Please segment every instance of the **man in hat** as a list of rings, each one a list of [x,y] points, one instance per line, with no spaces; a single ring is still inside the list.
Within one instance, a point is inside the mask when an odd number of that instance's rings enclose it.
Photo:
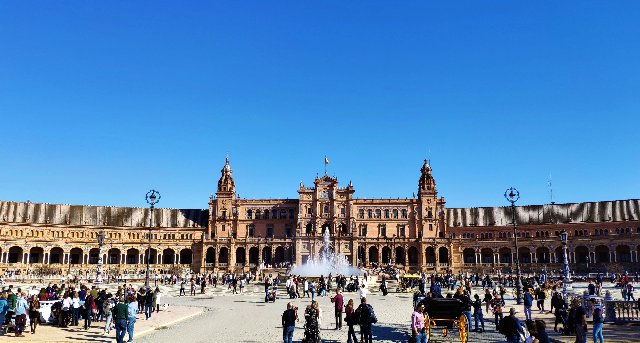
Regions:
[[[514,308],[510,308],[509,315],[505,317],[502,321],[501,325],[502,332],[506,337],[508,343],[520,343],[520,335],[524,333],[524,331],[520,322],[515,316],[516,312]]]

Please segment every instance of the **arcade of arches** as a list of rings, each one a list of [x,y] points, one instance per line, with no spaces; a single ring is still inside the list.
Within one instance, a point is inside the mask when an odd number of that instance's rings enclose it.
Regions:
[[[246,199],[237,197],[231,166],[227,158],[206,209],[156,209],[150,250],[148,246],[150,213],[148,209],[121,207],[77,206],[0,201],[0,271],[31,272],[53,270],[59,273],[95,271],[99,261],[103,261],[106,271],[139,273],[149,262],[152,271],[161,273],[190,269],[197,272],[250,270],[261,265],[281,267],[302,263],[321,251],[325,233],[330,236],[330,248],[346,257],[352,265],[393,264],[409,271],[444,271],[510,270],[518,260],[524,270],[560,269],[565,255],[559,236],[560,231],[565,230],[569,233],[566,255],[573,271],[638,271],[640,249],[640,200],[635,199],[568,204],[517,206],[517,234],[512,230],[510,209],[505,207],[447,208],[445,198],[439,195],[431,166],[426,160],[421,164],[415,196],[403,199],[380,199],[356,198],[353,183],[339,184],[337,177],[317,176],[310,185],[300,184],[295,199]],[[105,244],[99,249],[96,238],[99,232],[105,232]],[[518,253],[514,246],[514,234],[518,241]]]

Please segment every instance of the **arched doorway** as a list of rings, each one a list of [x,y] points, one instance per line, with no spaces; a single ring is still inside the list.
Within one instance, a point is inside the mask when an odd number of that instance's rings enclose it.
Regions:
[[[215,248],[211,247],[209,247],[206,252],[205,261],[206,264],[214,264],[215,262],[216,253],[215,252]]]
[[[158,253],[156,249],[154,248],[149,249],[145,249],[143,257],[143,260],[145,264],[147,263],[147,259],[149,259],[149,264],[154,264],[154,266],[157,262],[157,257]]]
[[[435,251],[434,247],[433,247],[430,246],[425,249],[426,263],[429,264],[435,264],[436,262],[436,258]],[[474,261],[475,263],[475,258]]]
[[[120,262],[120,257],[121,253],[119,249],[115,248],[112,248],[108,250],[107,264],[119,264]]]
[[[555,258],[554,263],[563,263],[563,248],[562,246],[558,246],[554,251],[555,255]],[[574,261],[573,261],[574,263],[576,262]],[[576,255],[577,257],[577,252]]]
[[[585,246],[579,246],[575,248],[575,259],[574,263],[587,263],[587,262],[589,258],[589,251],[587,247]],[[562,247],[559,247],[560,250],[558,256],[559,262],[557,263],[564,263],[564,253]]]
[[[391,248],[388,247],[388,246],[384,246],[382,250],[382,262],[383,264],[387,264],[391,263]]]
[[[366,258],[366,250],[364,246],[359,246],[358,249],[358,262],[362,264],[366,264],[367,263]]]
[[[259,262],[259,250],[258,248],[254,246],[249,249],[249,263],[252,264],[257,265]]]
[[[525,247],[522,247],[518,249],[519,257],[519,262],[521,263],[530,264],[531,262],[531,253],[529,248]]]
[[[278,246],[275,250],[274,257],[274,262],[277,263],[283,263],[285,260],[285,252],[283,247],[282,246]]]
[[[237,266],[238,265],[244,265],[246,261],[245,256],[245,248],[243,247],[238,247],[236,250],[236,254],[235,258]]]
[[[603,245],[598,245],[595,250],[596,258],[596,262],[599,263],[610,263],[610,252],[608,247]]]
[[[499,249],[499,255],[500,263],[508,264],[512,263],[512,252],[510,248],[504,247]]]
[[[174,264],[175,262],[175,252],[173,249],[167,248],[168,249],[164,249],[162,253],[162,264]]]
[[[219,263],[222,264],[228,264],[229,258],[229,251],[227,247],[222,247],[220,248],[219,257]]]
[[[59,264],[63,263],[64,252],[62,248],[58,247],[53,247],[55,248],[52,248],[49,254],[49,263],[52,264]]]
[[[449,262],[449,253],[447,248],[445,247],[441,247],[438,249],[439,259],[439,263],[442,264],[448,264]]]
[[[139,262],[139,254],[140,254],[138,249],[130,248],[132,249],[128,249],[126,255],[126,264],[138,264]]]
[[[22,263],[23,261],[23,249],[20,247],[16,246],[9,248],[8,258],[8,262],[11,263]]]
[[[182,249],[180,252],[180,264],[191,264],[192,262],[192,250],[187,248],[188,249]]]
[[[463,250],[463,260],[465,264],[475,264],[476,262],[475,250],[471,248],[467,248]],[[427,252],[429,249],[430,248],[427,248]]]
[[[631,262],[631,251],[628,245],[618,245],[616,248],[616,252],[617,262],[626,263]]]
[[[262,259],[265,264],[272,264],[272,250],[271,246],[267,246],[262,249]]]
[[[378,255],[379,252],[377,247],[372,246],[369,249],[368,257],[369,263],[377,263],[379,262]]]
[[[414,247],[416,246],[410,246],[408,250],[408,259],[409,265],[414,266],[418,265],[419,263],[419,257],[418,248]]]
[[[80,264],[84,261],[82,261],[83,255],[83,250],[79,248],[72,248],[70,252],[70,258],[71,264]]]
[[[493,251],[492,249],[488,248],[483,248],[481,251],[481,260],[483,264],[491,264],[494,262]]]
[[[91,264],[98,264],[98,260],[100,256],[100,250],[97,248],[91,248],[89,252],[89,259],[88,263]]]
[[[404,265],[405,263],[405,249],[402,247],[396,247],[395,252],[395,263],[397,264]]]
[[[29,263],[43,263],[44,256],[44,252],[42,248],[38,247],[34,247],[30,249],[29,256]]]
[[[536,253],[537,263],[541,263],[546,264],[550,263],[550,252],[548,248],[546,247],[539,247],[536,249]]]

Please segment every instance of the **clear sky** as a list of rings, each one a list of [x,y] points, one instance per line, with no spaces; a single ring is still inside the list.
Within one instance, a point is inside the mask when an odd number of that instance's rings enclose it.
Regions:
[[[638,198],[640,186],[639,128],[640,92],[640,1],[214,1],[0,1],[0,200],[120,206],[146,206],[144,194],[153,187],[163,194],[159,207],[206,208],[228,151],[239,195],[244,198],[296,198],[300,180],[309,185],[323,169],[324,154],[331,160],[327,170],[344,184],[353,181],[357,197],[408,198],[416,191],[422,160],[430,157],[439,193],[447,199],[447,207],[507,205],[503,191],[513,185],[521,191],[520,205],[549,203],[548,179],[551,173],[555,202],[573,202]]]

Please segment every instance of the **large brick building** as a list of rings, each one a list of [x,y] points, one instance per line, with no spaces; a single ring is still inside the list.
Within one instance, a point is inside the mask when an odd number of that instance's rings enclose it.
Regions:
[[[228,159],[222,169],[215,196],[210,197],[209,209],[154,209],[150,263],[154,270],[165,273],[187,268],[196,271],[229,270],[250,270],[263,262],[267,264],[303,263],[320,250],[323,231],[329,230],[334,249],[345,255],[354,264],[393,263],[408,270],[441,271],[446,270],[509,270],[514,259],[511,207],[446,208],[444,198],[438,196],[431,168],[426,160],[420,170],[417,196],[406,199],[356,199],[354,185],[340,186],[337,178],[326,175],[315,178],[313,185],[300,184],[297,199],[242,199],[237,197],[231,168]],[[145,268],[150,209],[144,208],[58,205],[0,201],[0,268],[23,273],[57,272],[61,273],[94,272],[100,253],[97,242],[98,232],[104,231],[107,238],[102,251],[106,274],[140,273]],[[573,270],[584,271],[637,270],[640,247],[640,199],[583,203],[516,206],[520,261],[524,271],[559,269],[562,257],[558,233],[564,229],[570,233],[569,256]]]

